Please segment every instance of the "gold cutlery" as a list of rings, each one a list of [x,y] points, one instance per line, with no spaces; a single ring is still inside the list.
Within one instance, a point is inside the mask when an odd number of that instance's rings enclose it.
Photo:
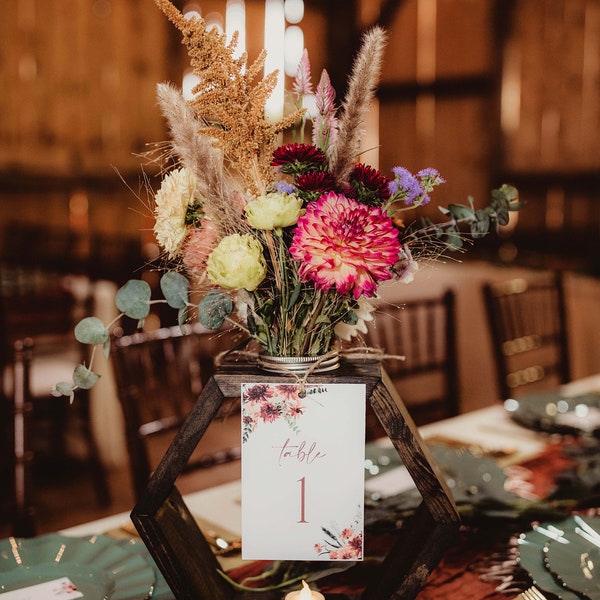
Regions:
[[[532,586],[517,596],[514,600],[547,600],[545,596],[534,586]]]

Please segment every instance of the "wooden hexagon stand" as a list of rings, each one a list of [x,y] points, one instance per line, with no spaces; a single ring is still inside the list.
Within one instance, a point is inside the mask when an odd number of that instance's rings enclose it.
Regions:
[[[279,598],[281,594],[276,595],[258,592],[245,596],[233,589],[218,572],[219,564],[175,485],[175,481],[182,472],[192,453],[225,399],[239,397],[242,383],[290,381],[290,376],[265,373],[252,365],[230,362],[220,367],[204,388],[192,411],[170,446],[150,480],[145,492],[131,512],[131,519],[178,600],[232,600],[243,597],[262,598]],[[386,374],[376,362],[343,362],[339,369],[333,373],[310,376],[310,383],[361,383],[366,385],[367,398],[412,478],[423,499],[417,511],[402,528],[399,538],[381,565],[378,578],[364,590],[360,600],[412,599],[416,596],[447,549],[458,530],[460,521],[453,499],[438,468],[405,407]]]

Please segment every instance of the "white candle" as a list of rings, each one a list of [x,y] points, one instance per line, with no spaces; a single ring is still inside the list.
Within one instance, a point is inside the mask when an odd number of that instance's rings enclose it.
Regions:
[[[310,589],[306,582],[302,581],[303,588],[299,591],[294,591],[289,593],[285,596],[284,600],[325,600],[325,597],[319,592]]]

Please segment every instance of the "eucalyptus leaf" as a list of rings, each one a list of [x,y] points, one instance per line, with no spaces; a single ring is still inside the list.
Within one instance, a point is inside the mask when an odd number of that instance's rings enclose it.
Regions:
[[[60,382],[55,384],[52,390],[52,395],[56,397],[61,396],[65,396],[70,397],[73,395],[74,389],[73,383],[69,382]]]
[[[452,249],[458,249],[463,246],[463,242],[459,233],[455,231],[447,231],[446,234],[446,244]]]
[[[503,226],[507,225],[509,221],[509,207],[507,203],[504,203],[496,208],[496,218],[498,223]]]
[[[116,298],[116,304],[119,310],[127,316],[134,319],[144,319],[149,313],[150,309],[151,289],[149,284],[145,281],[132,279],[127,282],[117,291]]]
[[[176,309],[181,309],[187,306],[189,299],[189,280],[183,275],[176,271],[168,271],[161,277],[160,282],[161,290],[169,306]]]
[[[448,207],[450,214],[457,220],[470,220],[474,218],[474,211],[469,207],[463,205],[457,204],[450,204]]]
[[[97,317],[85,317],[74,327],[74,333],[76,340],[83,344],[98,345],[104,345],[110,338],[110,334],[108,329],[104,323]]]
[[[224,292],[217,290],[210,290],[200,302],[198,306],[198,312],[199,322],[204,326],[210,329],[219,329],[223,324],[226,318],[230,315],[233,310],[233,302],[230,296]]]
[[[483,210],[479,210],[475,212],[476,219],[471,225],[471,233],[474,238],[480,238],[485,236],[489,232],[490,224],[490,219],[489,214]]]
[[[97,383],[100,378],[99,374],[95,373],[83,364],[78,364],[75,369],[73,376],[73,380],[76,386],[82,389],[90,389]]]
[[[519,194],[517,188],[509,184],[502,184],[498,190],[501,195],[505,198],[507,202],[511,203],[519,200]]]

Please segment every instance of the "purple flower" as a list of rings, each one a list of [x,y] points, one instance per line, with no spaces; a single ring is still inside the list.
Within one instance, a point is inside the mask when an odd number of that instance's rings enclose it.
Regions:
[[[274,185],[276,191],[281,193],[290,194],[295,193],[295,188],[292,184],[282,181],[277,181]]]
[[[419,171],[417,175],[425,192],[430,192],[438,185],[445,183],[445,181],[437,170],[433,168],[426,168]]]
[[[391,196],[404,201],[406,205],[411,205],[417,199],[426,194],[418,179],[406,168],[397,166],[392,169],[395,179],[390,182],[388,186]]]

